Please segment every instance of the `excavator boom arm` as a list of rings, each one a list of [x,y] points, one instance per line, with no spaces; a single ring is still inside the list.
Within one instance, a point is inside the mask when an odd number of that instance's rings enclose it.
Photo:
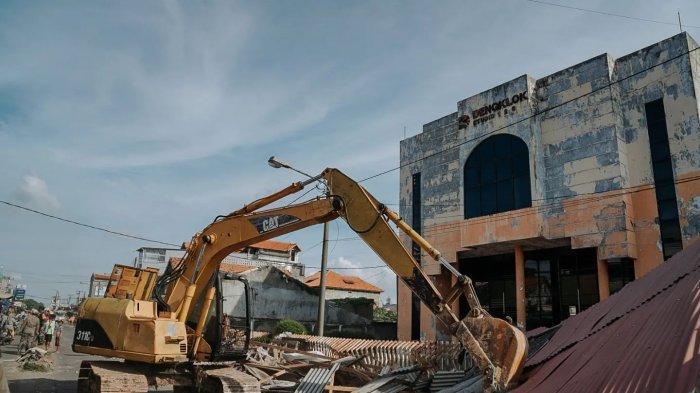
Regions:
[[[470,280],[462,275],[441,257],[440,253],[414,231],[393,212],[380,203],[359,184],[336,169],[327,169],[313,180],[323,181],[327,188],[327,195],[303,203],[266,210],[260,209],[286,196],[299,191],[311,182],[296,183],[267,197],[258,200],[228,215],[216,220],[193,238],[186,246],[186,255],[182,262],[184,269],[177,280],[169,287],[165,302],[172,311],[176,311],[182,322],[190,315],[192,301],[203,296],[224,257],[232,252],[258,242],[341,217],[434,314],[464,345],[486,375],[488,383],[496,390],[505,389],[518,375],[525,358],[527,343],[522,332],[502,320],[491,317],[480,307]],[[389,225],[391,220],[413,240],[457,277],[457,286],[446,296],[442,294],[412,256]],[[452,310],[451,303],[464,292],[472,309],[469,317],[462,320]]]

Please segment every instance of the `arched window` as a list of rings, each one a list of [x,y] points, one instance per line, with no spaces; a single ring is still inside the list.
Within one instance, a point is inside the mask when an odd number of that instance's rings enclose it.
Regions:
[[[515,136],[507,134],[499,134],[488,138],[476,146],[468,158],[464,168],[465,218],[471,218],[528,207],[532,205],[530,187],[528,147],[523,140]]]

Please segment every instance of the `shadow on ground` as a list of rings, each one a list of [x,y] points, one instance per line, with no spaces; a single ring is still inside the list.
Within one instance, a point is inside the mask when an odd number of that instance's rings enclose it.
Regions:
[[[30,379],[14,380],[8,382],[10,392],[30,392],[30,391],[42,393],[57,392],[75,392],[77,388],[77,381],[61,380],[56,380],[44,378],[34,378]]]

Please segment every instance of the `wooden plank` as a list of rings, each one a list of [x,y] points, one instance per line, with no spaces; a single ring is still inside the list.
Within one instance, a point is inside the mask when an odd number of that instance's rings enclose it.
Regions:
[[[260,380],[260,384],[262,385],[272,380],[273,379],[278,377],[287,373],[287,370],[281,370],[276,373],[266,378]]]
[[[358,387],[353,387],[338,385],[329,385],[325,387],[325,390],[340,392],[353,392],[359,389]]]

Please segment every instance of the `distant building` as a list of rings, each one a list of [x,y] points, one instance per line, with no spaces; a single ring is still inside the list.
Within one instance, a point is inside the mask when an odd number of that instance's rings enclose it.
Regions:
[[[88,297],[104,297],[105,293],[110,280],[110,274],[104,273],[92,273],[90,280],[90,285],[88,295]]]
[[[221,264],[228,264],[252,266],[274,266],[285,270],[298,277],[303,276],[304,272],[304,267],[299,260],[300,247],[295,243],[284,242],[271,240],[267,240],[250,245],[241,250],[232,253],[225,257]],[[165,254],[166,250],[172,255],[172,250],[166,249],[162,249],[162,253],[157,249],[150,248],[148,252],[153,252],[153,257],[144,257],[143,260],[153,260]],[[181,261],[183,251],[178,251],[176,256],[172,256],[167,259],[168,263],[172,264]],[[155,267],[162,271],[163,267],[162,263],[158,264],[142,265],[144,266]]]
[[[288,271],[297,276],[303,276],[304,272],[304,266],[299,261],[298,255],[301,250],[299,246],[295,243],[284,242],[272,240],[267,240],[253,244],[240,251],[232,253],[224,259],[225,263],[255,266],[274,266]]]
[[[382,306],[385,310],[390,311],[396,313],[398,312],[398,307],[396,303],[391,303],[391,299],[387,299],[387,300]]]
[[[0,299],[4,299],[11,298],[13,293],[13,287],[11,277],[0,274]]]
[[[223,313],[238,320],[245,316],[245,305],[242,286],[238,281],[225,279],[225,272],[241,274],[247,278],[252,291],[253,323],[254,329],[258,331],[271,331],[281,319],[293,319],[305,325],[309,331],[315,331],[318,315],[319,293],[318,287],[306,285],[303,277],[295,277],[287,271],[274,266],[253,266],[222,263],[220,270],[222,274]],[[374,300],[365,297],[355,302],[342,302],[335,298],[326,298],[326,330],[357,329],[374,334],[379,338],[394,338],[379,327],[373,326],[373,314]],[[395,331],[394,325],[390,331]]]
[[[367,282],[356,276],[342,275],[328,269],[326,276],[326,299],[363,298],[372,299],[377,307],[382,305],[380,295],[383,290]],[[320,286],[320,272],[318,272],[304,279],[305,284],[316,289]]]

